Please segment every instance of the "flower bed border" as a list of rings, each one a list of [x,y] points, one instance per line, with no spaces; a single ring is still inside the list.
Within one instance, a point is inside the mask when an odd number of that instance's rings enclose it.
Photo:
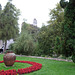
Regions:
[[[5,70],[7,71],[2,70],[0,71],[0,75],[11,75],[24,74],[29,73],[35,71],[40,70],[42,66],[42,64],[34,62],[28,61],[24,61],[16,60],[15,62],[23,63],[27,63],[32,65],[32,66],[25,68],[18,69],[17,72],[15,69],[9,70]],[[0,61],[0,63],[4,63],[4,61]]]

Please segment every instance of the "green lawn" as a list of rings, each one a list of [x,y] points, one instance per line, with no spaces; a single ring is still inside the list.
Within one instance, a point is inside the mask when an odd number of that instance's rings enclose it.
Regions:
[[[39,70],[28,74],[24,74],[27,75],[75,75],[75,64],[71,62],[60,61],[45,59],[32,58],[28,57],[17,57],[16,61],[17,60],[21,60],[30,61],[37,62],[42,64],[42,69]],[[13,67],[6,68],[3,63],[0,63],[0,70],[4,69],[5,70],[12,69],[16,69],[17,70],[19,68],[23,68],[31,66],[30,64],[20,63],[15,63]],[[3,60],[3,56],[4,55],[0,54],[0,61]]]

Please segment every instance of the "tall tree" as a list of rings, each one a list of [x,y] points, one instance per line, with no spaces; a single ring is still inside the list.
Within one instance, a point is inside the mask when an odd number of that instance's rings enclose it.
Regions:
[[[56,35],[61,36],[61,26],[62,28],[61,24],[64,19],[63,15],[64,17],[64,10],[61,8],[59,3],[57,3],[56,6],[57,7],[51,10],[50,11],[49,15],[50,17],[50,21],[49,19],[48,23],[50,26],[51,27],[52,26],[53,27],[55,36],[58,36]]]
[[[60,49],[61,46],[59,46],[60,44],[59,42],[58,39],[60,40],[61,39],[62,31],[61,28],[62,28],[62,26],[61,23],[63,22],[63,19],[64,17],[63,16],[64,15],[64,10],[60,6],[59,2],[54,9],[50,10],[49,16],[50,16],[50,20],[48,22],[49,25],[48,26],[44,26],[41,29],[38,36],[39,47],[41,51],[40,51],[42,54],[46,54],[46,55],[52,55],[53,52],[54,52],[58,54],[60,53],[61,50]],[[59,38],[56,37],[59,37]],[[60,39],[59,38],[60,38]],[[56,42],[57,41],[57,42]],[[56,44],[57,44],[57,45]],[[57,47],[56,47],[57,46]]]
[[[66,0],[61,0],[60,3],[61,7],[63,8],[64,6],[65,12],[64,17],[63,28],[64,26],[63,37],[64,37],[63,44],[63,54],[68,57],[68,56],[72,56],[73,62],[75,62],[75,0],[69,0],[69,2],[64,1]]]
[[[14,38],[15,38],[19,31],[18,25],[18,21],[19,17],[18,17],[20,14],[19,8],[18,10],[10,1],[8,2],[7,3],[2,13],[2,23],[0,27],[2,32],[1,33],[2,38],[0,38],[2,40],[5,42],[5,46],[4,51],[6,48],[7,40]]]
[[[1,35],[2,31],[2,7],[0,3],[0,38],[2,38],[2,33]]]
[[[59,3],[57,3],[56,8],[53,9],[52,10],[50,10],[50,14],[49,15],[50,15],[50,20],[48,22],[49,23],[49,26],[48,29],[50,33],[49,34],[52,33],[52,35],[50,37],[54,37],[52,38],[52,43],[51,43],[54,49],[54,51],[57,55],[60,55],[62,48],[61,48],[61,44],[59,43],[59,41],[61,42],[62,39],[62,29],[63,27],[62,27],[62,22],[64,21],[64,10],[61,7]],[[58,41],[58,40],[60,40]]]

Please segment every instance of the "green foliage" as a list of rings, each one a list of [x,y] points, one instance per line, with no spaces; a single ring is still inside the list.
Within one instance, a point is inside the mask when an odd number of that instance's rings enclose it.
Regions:
[[[14,45],[14,49],[17,54],[22,54],[25,55],[23,54],[28,55],[32,55],[32,54],[34,50],[34,43],[32,37],[26,32],[22,32],[15,42]]]
[[[61,31],[62,27],[62,23],[64,19],[63,14],[64,16],[64,11],[60,6],[60,4],[58,4],[55,6],[57,7],[51,10],[50,11],[50,15],[49,13],[50,17],[50,20],[48,22],[49,25],[47,26],[43,26],[40,31],[38,37],[39,47],[39,51],[40,49],[42,56],[43,54],[53,56],[53,53],[57,54],[57,56],[59,56],[61,52],[61,44],[60,44],[62,40],[61,41],[62,33],[62,29]]]
[[[25,22],[22,23],[21,32],[27,31],[28,29],[29,24],[28,24]]]
[[[34,55],[35,52],[36,42],[34,42],[34,40],[31,33],[30,34],[29,28],[30,28],[29,24],[28,24],[24,22],[22,24],[22,30],[19,36],[16,40],[14,44],[10,46],[12,47],[10,48],[13,48],[17,54],[30,55]]]
[[[67,6],[68,2],[66,1],[65,3],[65,0],[61,0],[60,3],[61,7],[64,8]]]
[[[50,43],[51,49],[52,49],[54,54],[57,54],[58,57],[61,53],[62,49],[61,45],[62,41],[61,38],[62,40],[62,23],[64,20],[64,16],[63,18],[64,14],[64,10],[61,8],[59,3],[57,3],[56,8],[52,9],[50,12],[50,20],[48,21],[49,25],[47,30],[49,30],[47,32],[51,41],[53,42]],[[59,41],[58,42],[58,40],[59,40]]]
[[[19,10],[17,9],[16,8],[12,3],[8,2],[7,3],[3,11],[2,16],[2,23],[0,27],[2,30],[2,38],[0,39],[7,40],[8,40],[15,37],[16,35],[16,33],[17,35],[19,31],[18,28],[19,30],[18,26],[18,22]]]
[[[58,4],[55,6],[57,7],[51,10],[49,16],[50,14],[50,20],[48,22],[51,28],[52,26],[53,30],[53,34],[56,36],[61,36],[62,34],[62,29],[61,31],[62,25],[61,24],[64,20],[64,16],[63,18],[64,14],[64,10],[60,7],[60,4]]]
[[[75,51],[75,1],[74,0],[70,0],[66,7],[65,8],[64,21],[62,25],[63,25],[63,39],[64,37],[63,42],[63,55],[67,56],[65,57],[74,56],[72,58],[75,63],[74,59],[75,61],[75,53],[74,55]]]
[[[55,45],[54,49],[56,50],[54,50],[58,57],[62,52],[62,48],[61,41],[60,37],[56,37],[55,44]]]
[[[14,43],[13,43],[9,45],[9,49],[12,50],[14,49]]]
[[[75,64],[75,53],[73,53],[72,58],[72,59]]]
[[[52,42],[52,39],[50,38],[53,38],[49,36],[52,34],[49,34],[48,29],[46,26],[43,26],[40,31],[38,35],[39,48],[41,50],[41,54],[52,55],[53,50],[52,52],[51,47],[52,43],[51,45]]]
[[[38,42],[37,37],[38,34],[40,29],[39,27],[29,24],[28,24],[24,22],[23,21],[22,26],[21,30],[23,30],[21,32],[27,31],[29,35],[30,34],[31,35],[34,41],[34,42]]]
[[[1,17],[0,22],[0,39],[4,41],[5,42],[5,46],[6,48],[6,44],[7,40],[14,38],[18,35],[19,31],[18,22],[19,17],[18,16],[20,15],[20,11],[10,2],[7,2],[7,3],[4,9],[3,10],[3,11],[0,16]]]

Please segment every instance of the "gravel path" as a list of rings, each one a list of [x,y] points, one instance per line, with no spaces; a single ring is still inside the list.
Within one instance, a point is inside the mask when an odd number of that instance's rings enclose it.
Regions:
[[[72,60],[62,59],[56,58],[44,57],[32,56],[21,55],[17,55],[15,56],[27,57],[36,58],[47,59],[55,60],[62,61],[72,62]]]

